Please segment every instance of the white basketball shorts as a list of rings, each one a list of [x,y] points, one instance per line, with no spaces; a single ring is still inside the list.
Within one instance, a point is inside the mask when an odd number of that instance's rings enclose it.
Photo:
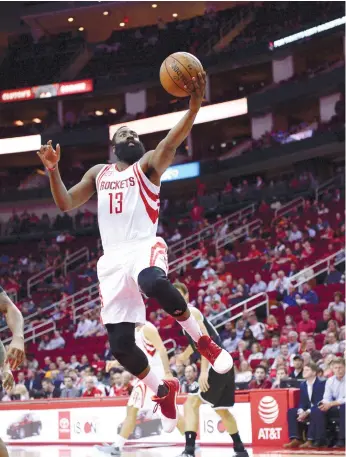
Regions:
[[[120,245],[112,247],[108,247],[104,254],[99,260],[97,264],[97,271],[99,282],[101,305],[101,317],[103,324],[113,324],[122,322],[145,323],[146,317],[145,306],[137,282],[139,273],[146,268],[152,266],[156,266],[164,270],[167,275],[168,270],[167,253],[167,246],[164,240],[160,237],[155,237],[147,239],[135,241],[124,242]]]

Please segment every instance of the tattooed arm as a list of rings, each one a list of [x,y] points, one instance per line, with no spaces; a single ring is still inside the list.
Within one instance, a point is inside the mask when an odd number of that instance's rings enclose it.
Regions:
[[[9,348],[5,362],[9,364],[12,369],[16,369],[23,361],[25,356],[24,347],[24,323],[22,315],[19,310],[8,296],[4,290],[0,287],[0,312],[4,313],[8,326],[12,332],[12,341]]]

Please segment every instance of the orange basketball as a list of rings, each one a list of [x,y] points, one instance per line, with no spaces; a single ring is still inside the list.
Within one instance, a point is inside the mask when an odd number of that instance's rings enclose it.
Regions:
[[[196,77],[198,73],[203,71],[203,67],[200,61],[196,57],[189,53],[185,52],[176,52],[167,57],[162,64],[160,70],[160,80],[163,87],[170,94],[177,97],[184,97],[189,96],[191,91],[193,91],[193,86],[192,77]],[[187,85],[187,89],[183,88]]]

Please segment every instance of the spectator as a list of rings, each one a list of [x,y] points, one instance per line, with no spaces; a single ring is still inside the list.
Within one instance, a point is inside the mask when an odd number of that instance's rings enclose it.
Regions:
[[[73,385],[73,381],[71,377],[69,376],[65,376],[64,381],[64,387],[61,391],[60,397],[63,398],[75,398],[80,397],[80,393],[79,389],[75,388]]]
[[[306,345],[308,337],[308,336],[307,332],[303,331],[299,333],[300,348],[300,352],[303,357],[303,354],[306,350]]]
[[[322,317],[322,320],[318,321],[316,327],[315,331],[317,334],[322,333],[326,333],[327,330],[328,322],[331,318],[331,313],[330,313],[329,309],[324,309]]]
[[[27,376],[25,382],[25,386],[29,392],[31,397],[33,392],[36,392],[41,390],[42,389],[42,385],[40,376],[37,375],[35,370],[31,369],[29,369],[27,373]]]
[[[293,330],[288,333],[288,345],[287,343],[289,354],[292,355],[296,354],[299,352],[298,333],[295,331]]]
[[[160,321],[160,328],[161,330],[166,329],[171,329],[175,323],[175,319],[164,311],[162,310],[161,312],[162,318]]]
[[[186,381],[185,376],[185,369],[184,365],[178,356],[175,364],[176,376],[179,381],[180,385],[181,385]]]
[[[278,281],[278,277],[276,273],[272,273],[271,278],[271,279],[268,284],[267,288],[267,292],[273,292],[277,289]]]
[[[106,341],[105,345],[105,349],[102,357],[104,361],[108,361],[113,360],[113,357],[112,352],[110,348],[110,344],[109,341]]]
[[[288,240],[289,242],[293,242],[300,241],[302,238],[302,232],[298,229],[297,225],[293,225],[292,230],[290,233]]]
[[[88,357],[86,355],[82,355],[81,359],[81,363],[78,369],[81,372],[87,368],[88,366],[89,368],[89,364]]]
[[[275,380],[274,380],[272,385],[272,389],[280,388],[280,386],[281,380],[288,379],[287,370],[284,366],[280,366],[276,371],[276,375]]]
[[[224,340],[223,343],[224,348],[229,352],[235,352],[237,349],[238,343],[240,340],[240,339],[237,335],[237,333],[235,329],[232,329],[230,333],[230,337],[229,338]]]
[[[287,292],[290,285],[290,280],[286,277],[284,272],[283,270],[279,270],[278,273],[278,281],[276,289],[279,293],[283,295]]]
[[[303,427],[306,422],[313,411],[318,408],[319,403],[323,397],[325,387],[325,383],[317,378],[317,373],[318,367],[313,362],[304,367],[303,372],[303,377],[305,381],[300,385],[300,394],[298,408],[292,408],[288,410],[287,416],[290,442],[283,447],[290,449],[300,447],[302,446],[303,440]],[[314,428],[310,422],[307,433],[308,443],[311,443],[314,438]]]
[[[265,330],[265,326],[263,323],[259,322],[257,317],[255,313],[253,312],[249,312],[248,318],[249,328],[252,332],[253,336],[256,340],[260,341],[264,339]]]
[[[306,283],[304,284],[303,284],[301,296],[297,301],[297,302],[300,306],[306,304],[318,304],[319,300],[319,299],[315,291],[312,290],[310,284]]]
[[[313,362],[316,363],[319,361],[323,358],[321,353],[320,352],[316,350],[315,340],[313,337],[309,337],[307,340],[306,345],[306,350],[310,355]]]
[[[87,318],[85,314],[84,313],[81,317],[80,315],[80,320],[77,327],[77,330],[74,335],[75,338],[86,337],[91,328],[91,321],[88,319]]]
[[[267,286],[265,282],[262,280],[261,275],[257,273],[254,278],[255,279],[255,283],[251,286],[249,295],[255,295],[259,293],[264,292],[267,290]]]
[[[94,384],[94,380],[92,376],[88,376],[85,381],[86,389],[83,394],[82,397],[86,398],[95,397],[100,397],[102,396],[102,392],[98,389],[96,388]]]
[[[231,338],[232,332],[232,324],[229,320],[229,322],[226,322],[224,329],[220,332],[220,337],[222,341],[227,340],[225,339]]]
[[[254,360],[262,360],[264,356],[263,357],[263,352],[261,351],[261,347],[258,342],[254,342],[251,346],[251,353],[249,357],[248,356],[248,361],[251,365],[251,361]],[[240,353],[241,357],[243,357],[243,353]]]
[[[257,248],[255,244],[252,244],[250,248],[250,250],[248,256],[243,260],[249,260],[256,259],[260,257],[261,257],[261,253]]]
[[[207,268],[203,271],[202,275],[203,279],[207,280],[215,276],[216,272],[215,271],[211,266],[207,266]]]
[[[132,374],[127,371],[123,371],[121,375],[122,377],[123,391],[124,389],[125,395],[129,396],[131,393],[133,388],[132,379]]]
[[[281,331],[281,335],[283,336],[287,336],[290,331],[296,329],[296,325],[294,321],[292,316],[290,314],[286,314],[285,317],[285,324],[282,328]]]
[[[47,350],[47,347],[50,341],[49,337],[46,333],[42,338],[38,347],[39,352],[40,351],[43,350]]]
[[[206,267],[209,263],[208,257],[207,254],[201,254],[201,256],[196,265],[195,264],[195,269],[200,269]]]
[[[290,266],[290,270],[288,274],[288,278],[292,278],[291,277],[296,275],[298,272],[297,266],[296,263],[291,263]]]
[[[109,395],[110,397],[114,397],[125,396],[126,394],[125,390],[123,388],[123,382],[121,374],[121,370],[114,372],[111,376],[111,386]]]
[[[103,396],[108,396],[109,394],[109,389],[106,378],[105,377],[105,372],[101,370],[99,371],[98,371],[96,375],[97,381],[95,384],[95,387],[101,391]]]
[[[70,368],[74,369],[74,370],[79,368],[80,367],[80,363],[79,363],[77,358],[76,355],[72,355],[70,359],[70,365],[69,363]]]
[[[270,389],[272,384],[267,376],[266,370],[264,366],[258,365],[255,371],[254,378],[249,384],[248,389]]]
[[[185,369],[185,381],[182,385],[181,388],[183,393],[194,393],[198,392],[199,388],[199,386],[197,380],[198,373],[195,365],[187,365]]]
[[[329,303],[328,307],[328,311],[331,313],[332,312],[336,312],[340,313],[345,314],[346,310],[346,305],[344,301],[342,301],[342,296],[341,292],[337,291],[334,294],[334,301]]]
[[[244,333],[246,328],[245,320],[241,318],[237,320],[236,327],[236,331],[237,335],[239,338],[243,338]]]
[[[236,368],[235,381],[237,383],[241,383],[245,382],[247,383],[251,381],[252,377],[252,373],[251,368],[249,364],[246,360],[244,360],[240,362],[239,370],[237,369]]]
[[[290,377],[294,379],[303,379],[303,371],[304,361],[302,356],[298,354],[293,357],[293,369],[291,373],[290,372]]]
[[[65,346],[65,342],[64,338],[60,335],[60,332],[56,331],[55,331],[53,335],[55,335],[53,337],[48,344],[47,344],[45,349],[48,350],[54,350],[62,348]]]
[[[171,243],[173,243],[181,240],[182,238],[182,237],[181,233],[180,233],[178,228],[177,227],[174,231],[174,233],[168,241]]]
[[[345,379],[345,360],[341,358],[336,358],[332,364],[333,376],[326,381],[325,389],[321,405],[312,411],[311,416],[311,424],[315,427],[316,433],[315,440],[316,438],[317,443],[313,443],[319,447],[325,445],[327,436],[326,437],[327,429],[327,421],[329,421],[333,418],[337,418],[340,422],[338,440],[336,444],[336,448],[345,448],[345,394],[346,390]]]
[[[275,359],[280,353],[280,340],[279,336],[273,336],[271,340],[271,347],[266,349],[266,350],[264,354],[264,358],[268,360],[271,359]]]
[[[328,332],[326,336],[326,344],[322,347],[321,351],[323,355],[330,354],[328,353],[336,354],[340,352],[339,347],[339,342],[338,342],[336,333],[332,332]]]
[[[288,294],[284,296],[282,304],[284,310],[285,310],[289,307],[294,306],[298,306],[297,300],[298,300],[300,296],[296,291],[295,287],[292,285],[290,285],[288,289]]]
[[[271,314],[267,317],[267,321],[265,325],[266,331],[266,338],[270,338],[271,337],[275,334],[279,334],[280,332],[280,327],[275,316]]]
[[[42,390],[38,392],[38,393],[33,396],[36,398],[46,398],[44,399],[53,398],[60,398],[60,394],[61,394],[60,388],[56,387],[51,379],[44,379],[42,382]]]
[[[310,315],[308,311],[309,310],[303,309],[301,312],[301,316],[302,320],[297,324],[297,331],[298,333],[305,332],[309,335],[313,334],[316,328],[316,323],[314,320],[310,319]]]

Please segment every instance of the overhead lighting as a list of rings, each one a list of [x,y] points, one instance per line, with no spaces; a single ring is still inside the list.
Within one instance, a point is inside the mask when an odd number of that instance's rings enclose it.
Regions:
[[[152,4],[152,8],[157,8],[157,4]]]
[[[14,125],[19,126],[23,126],[24,125],[23,121],[19,120],[16,120],[14,123]]]
[[[110,108],[109,111],[110,113],[115,114],[117,113],[117,110],[114,108]]]
[[[74,20],[74,18],[73,17],[69,17],[68,20],[68,22],[72,23]]]
[[[34,123],[38,124],[42,123],[42,120],[39,118],[35,118],[31,121]]]
[[[81,32],[84,31],[84,27],[82,26],[77,29]]]
[[[120,27],[124,27],[125,26],[125,22],[121,22],[119,25]]]
[[[109,14],[109,10],[108,12],[107,10],[103,12],[103,14],[104,16],[108,16]]]
[[[174,18],[178,17],[178,14],[177,13],[173,13],[172,15]]]
[[[99,110],[96,110],[95,113],[96,116],[102,116],[103,115],[103,111]]]

